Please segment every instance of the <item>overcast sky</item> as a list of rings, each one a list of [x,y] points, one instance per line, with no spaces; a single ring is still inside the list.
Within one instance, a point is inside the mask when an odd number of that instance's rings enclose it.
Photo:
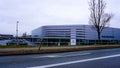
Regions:
[[[21,33],[27,32],[27,34],[31,34],[31,32],[32,30],[41,26],[48,25],[70,25],[74,24],[75,25],[84,24],[88,24],[90,12],[89,13],[89,9],[88,2],[91,0],[0,0],[0,34],[11,34],[15,35],[16,29],[16,21],[19,21],[19,36],[23,34]],[[114,16],[110,23],[110,27],[113,27],[120,28],[119,25],[120,27],[120,0],[105,0],[107,4],[106,8],[106,12],[115,14],[114,15]]]

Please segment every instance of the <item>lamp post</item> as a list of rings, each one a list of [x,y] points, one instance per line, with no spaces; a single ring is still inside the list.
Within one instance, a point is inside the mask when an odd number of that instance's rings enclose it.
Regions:
[[[18,25],[19,21],[17,21],[16,24],[16,45],[20,44],[18,42]]]

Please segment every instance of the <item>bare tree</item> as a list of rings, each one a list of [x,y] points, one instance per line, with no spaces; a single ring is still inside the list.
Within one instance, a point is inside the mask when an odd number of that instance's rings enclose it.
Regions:
[[[106,3],[102,0],[91,0],[89,3],[90,8],[90,12],[91,14],[90,15],[89,22],[92,26],[92,28],[96,31],[98,36],[98,40],[102,39],[101,38],[101,34],[104,28],[108,25],[110,21],[113,16],[113,14],[109,14],[104,12],[105,11]]]
[[[27,37],[27,33],[25,33],[27,32],[23,33],[22,37],[25,38]]]
[[[44,39],[38,39],[39,44],[39,48],[38,51],[40,51],[42,46],[43,40]]]

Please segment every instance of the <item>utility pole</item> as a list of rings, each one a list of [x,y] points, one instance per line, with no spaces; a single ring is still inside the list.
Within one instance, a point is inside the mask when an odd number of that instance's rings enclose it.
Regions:
[[[19,21],[17,21],[16,24],[16,45],[18,45],[19,44],[18,39],[18,25]]]

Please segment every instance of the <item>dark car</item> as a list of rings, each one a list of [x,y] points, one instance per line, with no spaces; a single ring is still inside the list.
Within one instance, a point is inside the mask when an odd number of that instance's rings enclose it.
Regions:
[[[20,39],[16,40],[17,39],[14,39],[10,40],[8,43],[7,41],[7,45],[17,44],[18,42],[18,45],[27,45],[27,42],[24,40]]]

